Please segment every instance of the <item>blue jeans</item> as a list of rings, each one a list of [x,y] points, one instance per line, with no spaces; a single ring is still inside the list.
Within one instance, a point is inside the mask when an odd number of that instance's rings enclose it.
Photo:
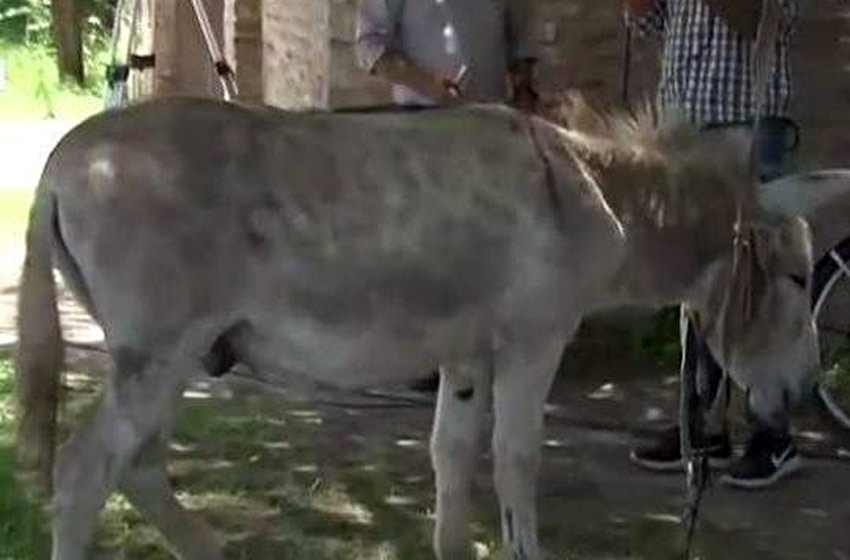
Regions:
[[[795,123],[788,119],[776,117],[765,117],[756,129],[754,139],[757,171],[761,182],[768,182],[788,173],[791,169],[790,157],[799,145],[799,129]],[[728,387],[721,387],[723,371],[698,333],[690,320],[682,322],[684,346],[682,364],[682,374],[696,375],[696,394],[689,397],[691,410],[708,411],[719,389],[728,390]],[[750,417],[756,432],[766,432],[778,437],[787,437],[788,429],[788,410],[784,410],[781,417],[767,418]],[[698,413],[693,415],[689,420],[692,433],[703,432],[704,416]],[[705,127],[709,129],[717,129],[726,127],[749,126],[748,124],[733,124],[729,125]]]
[[[756,129],[753,137],[757,171],[761,182],[768,182],[787,174],[792,170],[792,157],[799,144],[800,134],[798,125],[792,120],[782,117],[763,117]],[[704,131],[721,131],[725,129],[752,128],[752,123],[725,123],[702,126]]]
[[[793,120],[777,117],[764,117],[756,129],[754,138],[758,173],[761,182],[768,182],[789,173],[791,168],[791,157],[799,145],[800,135],[799,128]]]

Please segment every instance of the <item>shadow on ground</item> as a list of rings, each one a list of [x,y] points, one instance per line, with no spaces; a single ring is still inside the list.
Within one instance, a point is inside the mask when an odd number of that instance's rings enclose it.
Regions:
[[[187,392],[172,444],[170,471],[181,500],[207,518],[225,538],[229,559],[431,559],[432,478],[426,449],[432,409],[416,400],[390,400],[320,388],[268,387],[233,376],[217,380],[201,380]],[[543,470],[539,488],[541,538],[552,559],[680,558],[684,530],[679,520],[685,504],[682,476],[647,474],[627,461],[629,447],[670,418],[678,398],[674,363],[621,350],[622,344],[599,333],[585,332],[578,345],[570,351],[553,390],[548,411]],[[750,493],[715,487],[706,497],[695,541],[696,557],[709,560],[766,559],[850,559],[850,465],[846,441],[810,414],[801,414],[795,423],[797,437],[807,457],[803,472],[768,492]],[[122,498],[114,497],[104,511],[97,541],[97,558],[169,559],[161,539]],[[71,388],[70,417],[77,417],[95,398],[109,357],[91,347],[91,341],[69,347],[69,369],[90,373],[69,375],[66,382]],[[495,558],[497,524],[488,455],[484,451],[476,477],[474,534],[483,558]],[[83,340],[97,332],[70,306],[65,321]],[[737,419],[734,427],[741,437],[742,423]]]
[[[258,392],[255,385],[235,380],[200,384],[188,392],[172,445],[171,475],[185,503],[199,510],[226,536],[228,558],[393,559],[430,559],[432,479],[427,452],[427,439],[432,413],[429,407],[377,400],[321,388],[311,395],[278,387],[275,395]],[[560,377],[550,404],[540,491],[541,536],[552,559],[680,558],[684,531],[678,519],[684,507],[682,477],[645,473],[627,462],[628,447],[674,410],[676,386],[649,365],[638,366],[609,353],[604,365],[591,363],[579,351],[566,365],[584,370],[580,375]],[[808,453],[805,471],[774,489],[754,494],[715,487],[706,498],[695,542],[696,557],[706,559],[849,559],[850,539],[846,532],[850,518],[850,464],[835,458],[839,444],[815,418],[800,416],[798,435]],[[158,537],[122,500],[112,500],[99,538],[101,558],[168,558]],[[497,527],[488,453],[484,452],[476,478],[475,535],[482,558],[494,557]]]

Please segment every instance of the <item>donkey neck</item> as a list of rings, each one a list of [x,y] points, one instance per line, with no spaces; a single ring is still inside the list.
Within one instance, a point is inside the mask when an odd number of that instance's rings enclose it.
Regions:
[[[660,169],[632,165],[601,172],[598,182],[606,200],[621,223],[626,237],[625,254],[618,272],[614,275],[612,291],[623,302],[661,305],[685,301],[697,283],[711,265],[724,255],[731,253],[740,194],[721,184],[712,185],[698,181],[684,182]]]

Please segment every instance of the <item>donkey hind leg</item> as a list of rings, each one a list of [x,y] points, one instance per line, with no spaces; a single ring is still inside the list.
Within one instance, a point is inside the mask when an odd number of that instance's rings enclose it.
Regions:
[[[162,433],[154,434],[142,448],[128,467],[119,484],[119,488],[145,519],[153,524],[161,532],[169,546],[177,556],[186,560],[215,560],[223,558],[221,544],[212,530],[198,516],[184,508],[175,497],[166,471],[167,437]]]
[[[81,560],[85,557],[93,535],[98,514],[105,501],[116,488],[146,442],[160,432],[171,417],[186,376],[179,372],[190,371],[186,364],[177,364],[172,360],[146,360],[140,366],[138,359],[122,361],[122,354],[118,352],[116,358],[117,369],[108,377],[104,394],[98,407],[87,423],[79,429],[59,451],[54,471],[55,511],[53,526],[53,560]],[[126,367],[130,362],[137,367]]]
[[[555,375],[565,338],[557,338],[542,344],[534,342],[534,349],[507,347],[501,349],[497,357],[494,382],[494,427],[493,438],[494,480],[500,506],[503,544],[508,554],[518,560],[537,560],[542,558],[537,535],[536,494],[537,478],[540,464],[545,402]]]
[[[479,452],[481,431],[491,400],[491,378],[489,368],[482,363],[462,365],[446,370],[441,368],[441,378],[431,442],[431,457],[436,479],[436,524],[434,538],[435,555],[441,560],[475,558],[470,534],[472,477]]]

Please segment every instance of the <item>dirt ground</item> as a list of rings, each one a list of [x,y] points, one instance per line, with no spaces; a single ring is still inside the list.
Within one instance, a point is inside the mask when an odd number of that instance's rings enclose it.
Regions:
[[[377,398],[325,388],[283,385],[272,388],[233,376],[219,381],[202,380],[189,391],[172,447],[171,472],[183,500],[200,511],[227,537],[228,556],[241,559],[292,558],[430,558],[429,539],[433,503],[427,441],[432,412],[427,402]],[[649,474],[628,463],[628,449],[672,416],[677,398],[675,368],[618,354],[605,338],[587,334],[567,357],[550,399],[539,499],[542,542],[552,558],[612,559],[627,558],[660,559],[681,557],[684,481],[682,476]],[[695,542],[697,559],[850,559],[850,443],[812,414],[801,414],[794,426],[805,457],[804,470],[772,490],[749,492],[714,486],[705,499]],[[118,499],[109,503],[117,513],[108,520],[98,542],[102,558],[168,558],[155,534]],[[495,548],[497,526],[488,455],[484,452],[476,479],[476,534],[483,557]],[[0,253],[0,342],[8,344],[14,340],[13,315],[19,248]],[[78,343],[98,345],[100,333],[65,295],[62,306],[67,338]],[[74,346],[68,354],[75,369],[98,373],[109,365],[103,353]]]

